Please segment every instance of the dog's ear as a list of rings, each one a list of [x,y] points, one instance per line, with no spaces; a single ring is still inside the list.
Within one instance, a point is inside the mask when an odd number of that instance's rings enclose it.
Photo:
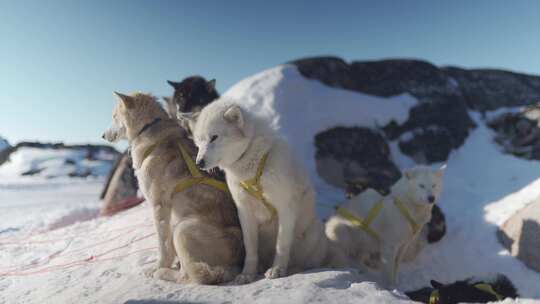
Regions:
[[[173,87],[175,89],[176,89],[180,88],[181,83],[180,82],[176,82],[168,80],[167,79],[167,83]]]
[[[127,108],[133,108],[135,105],[135,99],[131,96],[123,94],[118,92],[114,92],[114,93],[123,105]]]
[[[445,285],[437,281],[433,280],[430,281],[430,282],[433,288],[438,289],[439,289]]]
[[[231,123],[236,124],[239,128],[243,128],[244,123],[244,119],[243,115],[242,110],[239,105],[232,105],[224,112],[223,116],[225,120]]]
[[[208,92],[212,92],[215,91],[216,79],[211,79],[211,80],[207,82],[207,86]]]
[[[440,168],[436,170],[435,175],[437,178],[441,178],[443,174],[447,167],[447,165],[445,164],[440,167]]]

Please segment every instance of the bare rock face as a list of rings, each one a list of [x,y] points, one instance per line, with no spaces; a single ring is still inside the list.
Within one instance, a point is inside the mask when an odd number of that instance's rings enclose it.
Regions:
[[[540,99],[540,77],[531,75],[522,74],[506,71],[490,69],[473,69],[469,70],[453,67],[447,67],[442,70],[456,80],[469,108],[480,111],[494,110],[503,107],[522,106],[538,102]]]
[[[316,162],[319,175],[327,182],[337,187],[344,188],[353,184],[359,184],[365,187],[373,188],[382,191],[387,190],[401,175],[400,171],[390,158],[390,150],[388,145],[384,138],[381,134],[367,128],[353,127],[354,128],[338,127],[317,134],[315,138],[316,152]]]
[[[377,96],[386,97],[408,92],[419,100],[419,104],[411,109],[409,119],[401,125],[393,123],[383,127],[386,137],[391,140],[399,139],[399,147],[403,153],[410,156],[418,163],[429,163],[445,161],[452,150],[458,148],[463,144],[474,124],[469,115],[468,110],[484,111],[493,110],[503,107],[527,105],[540,101],[540,77],[493,69],[463,69],[455,67],[438,67],[424,61],[416,60],[408,60],[354,61],[350,63],[335,57],[316,57],[291,61],[297,67],[302,75],[308,78],[318,80],[327,85]]]
[[[502,148],[505,152],[521,158],[532,160],[540,160],[540,103],[526,107],[518,112],[504,113],[488,121],[488,126],[497,132],[497,134],[494,139]]]
[[[540,272],[540,198],[537,198],[535,201],[519,211],[515,214],[503,224],[497,234],[498,238],[502,245],[510,251],[511,255],[521,260],[525,265],[534,270]]]
[[[322,57],[297,60],[292,62],[297,66],[301,74],[308,78],[319,80],[328,85],[377,96],[387,97],[404,93],[408,93],[415,97],[419,100],[419,104],[412,108],[408,120],[400,125],[391,123],[382,128],[387,138],[392,140],[399,139],[399,145],[402,152],[410,156],[419,163],[429,163],[445,161],[452,150],[461,146],[464,142],[474,124],[469,115],[466,102],[460,89],[460,84],[443,70],[427,62],[418,60],[391,60],[356,62],[348,64],[339,58],[329,57]]]

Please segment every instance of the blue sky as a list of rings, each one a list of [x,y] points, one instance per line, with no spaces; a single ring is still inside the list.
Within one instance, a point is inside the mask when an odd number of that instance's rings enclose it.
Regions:
[[[261,70],[300,57],[319,55],[337,55],[349,60],[362,60],[401,57],[425,59],[439,65],[457,65],[467,67],[493,67],[540,74],[540,1],[327,1],[323,4],[312,1],[152,1],[0,1],[0,134],[13,143],[21,140],[64,141],[71,143],[101,142],[100,135],[109,124],[114,100],[111,91],[148,91],[160,96],[170,94],[171,90],[164,80],[178,80],[193,74],[216,78],[221,93],[239,80]]]

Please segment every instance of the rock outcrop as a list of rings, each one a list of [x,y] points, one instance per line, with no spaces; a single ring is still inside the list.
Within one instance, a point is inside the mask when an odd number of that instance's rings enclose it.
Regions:
[[[498,232],[498,238],[502,245],[510,251],[511,255],[521,260],[525,265],[534,270],[540,272],[540,198],[537,198],[536,200],[510,217],[500,228]]]
[[[399,140],[400,151],[411,157],[418,163],[429,163],[445,161],[452,150],[458,148],[463,144],[474,124],[468,113],[469,110],[486,111],[510,106],[527,105],[540,101],[540,77],[499,70],[479,69],[465,69],[454,67],[438,67],[421,60],[403,60],[355,61],[348,63],[337,57],[316,57],[291,61],[297,67],[302,75],[308,78],[318,80],[327,85],[372,95],[386,97],[408,92],[419,100],[419,104],[410,111],[409,119],[401,125],[393,123],[381,127],[388,140]]]
[[[498,133],[494,139],[502,148],[505,152],[521,158],[532,160],[540,160],[540,104],[536,104],[524,108],[517,112],[510,112],[499,115],[488,121],[488,126]]]

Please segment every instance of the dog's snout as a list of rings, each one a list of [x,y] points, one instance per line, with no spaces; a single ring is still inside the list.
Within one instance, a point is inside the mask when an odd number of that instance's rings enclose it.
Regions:
[[[205,161],[204,159],[200,159],[196,161],[196,165],[200,168],[204,168],[205,166]]]
[[[435,201],[435,196],[431,195],[429,195],[428,198],[428,202],[430,203],[434,203]]]
[[[105,133],[103,133],[101,137],[103,138],[101,139],[105,139],[106,137],[105,138]]]

